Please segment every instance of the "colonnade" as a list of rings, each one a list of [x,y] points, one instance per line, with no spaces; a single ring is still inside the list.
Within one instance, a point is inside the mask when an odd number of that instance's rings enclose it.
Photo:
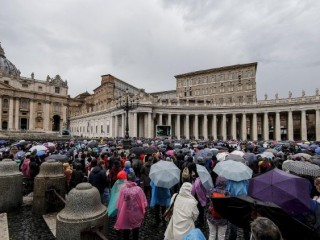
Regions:
[[[132,136],[152,138],[156,136],[155,129],[156,125],[170,125],[172,128],[172,136],[179,138],[209,139],[208,138],[225,140],[230,139],[255,140],[261,139],[266,140],[292,140],[299,139],[306,140],[310,138],[310,133],[315,140],[320,140],[320,110],[296,110],[282,111],[278,110],[272,111],[255,112],[213,113],[172,113],[157,111],[159,112],[142,112],[138,110],[129,113],[129,135]],[[125,112],[118,114],[114,114],[112,118],[114,123],[112,129],[113,129],[112,136],[117,136],[124,137],[125,133]]]

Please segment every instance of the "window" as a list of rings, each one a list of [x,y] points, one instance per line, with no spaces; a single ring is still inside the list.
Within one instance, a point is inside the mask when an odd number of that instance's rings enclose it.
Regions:
[[[8,99],[4,99],[3,102],[3,108],[9,108],[9,100]]]
[[[101,133],[104,133],[103,125],[101,125]]]
[[[9,85],[9,81],[4,81],[5,84]]]
[[[253,76],[253,72],[252,71],[248,71],[248,77],[252,77]]]
[[[223,81],[224,79],[224,74],[221,74],[220,76],[220,80]]]
[[[38,86],[38,91],[42,91],[43,89],[43,87],[42,86]]]
[[[28,109],[29,103],[30,102],[26,99],[21,99],[20,102],[20,108],[23,109]]]
[[[54,103],[54,104],[53,108],[54,112],[60,112],[60,104],[58,103]]]
[[[28,84],[22,84],[23,89],[24,88],[28,88]]]
[[[229,80],[232,80],[233,78],[233,73],[230,72],[229,75]]]
[[[212,82],[216,81],[215,80],[215,75],[212,75],[211,78]]]
[[[55,93],[60,93],[60,88],[59,87],[55,87]]]

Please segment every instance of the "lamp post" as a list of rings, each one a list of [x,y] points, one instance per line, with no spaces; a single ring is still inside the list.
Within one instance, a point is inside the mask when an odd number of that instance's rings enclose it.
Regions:
[[[125,132],[125,138],[123,142],[124,147],[125,149],[130,148],[131,144],[131,142],[129,139],[129,122],[128,118],[129,114],[129,111],[134,109],[138,107],[139,103],[139,99],[131,96],[130,95],[127,87],[125,94],[117,99],[116,102],[116,107],[119,109],[123,109],[126,113]]]

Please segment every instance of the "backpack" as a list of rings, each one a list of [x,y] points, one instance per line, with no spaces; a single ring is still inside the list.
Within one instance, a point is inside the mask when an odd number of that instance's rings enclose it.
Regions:
[[[190,179],[190,175],[188,167],[184,167],[183,171],[182,172],[182,182],[188,182]]]
[[[222,219],[221,215],[215,211],[214,207],[211,201],[209,208],[209,211],[213,218],[218,219]],[[218,198],[225,197],[225,194],[224,193],[214,192],[213,192],[211,196],[213,198]]]

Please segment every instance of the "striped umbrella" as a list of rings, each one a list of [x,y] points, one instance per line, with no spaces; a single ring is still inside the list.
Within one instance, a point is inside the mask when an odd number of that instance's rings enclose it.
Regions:
[[[288,160],[283,163],[282,168],[284,171],[288,171],[292,173],[294,173],[300,175],[316,177],[320,176],[320,166],[317,165],[309,162],[301,161],[296,161]]]

